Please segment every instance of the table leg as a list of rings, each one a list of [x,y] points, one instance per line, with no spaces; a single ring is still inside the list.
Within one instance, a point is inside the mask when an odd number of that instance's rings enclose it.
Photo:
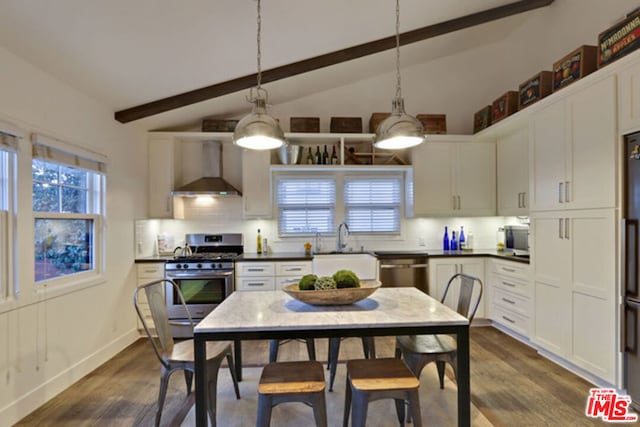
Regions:
[[[463,427],[470,427],[470,408],[471,404],[470,395],[470,356],[469,333],[469,325],[459,328],[457,335],[457,365],[458,407],[458,426]]]
[[[236,377],[238,382],[242,381],[242,351],[241,340],[234,340],[234,360],[236,373]]]
[[[207,415],[206,380],[206,340],[199,334],[194,334],[195,381],[195,404],[196,426],[203,427],[208,425]]]

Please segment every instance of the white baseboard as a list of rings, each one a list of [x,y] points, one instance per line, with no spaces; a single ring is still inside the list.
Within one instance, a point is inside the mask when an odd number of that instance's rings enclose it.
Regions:
[[[137,329],[133,329],[116,338],[75,364],[62,371],[44,383],[39,385],[23,395],[18,397],[8,405],[0,409],[0,418],[2,425],[12,425],[17,422],[85,376],[103,364],[125,348],[141,337]]]

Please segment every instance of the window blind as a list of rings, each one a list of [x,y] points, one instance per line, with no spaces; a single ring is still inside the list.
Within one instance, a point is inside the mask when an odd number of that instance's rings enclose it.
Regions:
[[[336,192],[336,184],[334,178],[282,177],[278,177],[277,182],[278,226],[280,235],[312,234],[317,232],[324,233],[332,232],[334,227],[334,219]]]
[[[345,216],[351,232],[396,234],[400,232],[401,203],[402,195],[402,180],[400,176],[377,178],[351,177],[345,178],[344,190]]]
[[[39,159],[49,161],[99,173],[106,174],[106,158],[103,156],[80,147],[72,146],[61,141],[38,134],[32,134],[32,155],[34,159]]]
[[[15,136],[6,133],[0,132],[0,150],[11,151],[16,152],[18,149],[18,138]]]

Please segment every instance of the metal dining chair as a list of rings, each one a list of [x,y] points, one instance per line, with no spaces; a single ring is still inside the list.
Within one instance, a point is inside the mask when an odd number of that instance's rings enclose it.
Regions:
[[[457,349],[455,336],[445,335],[413,335],[396,337],[396,357],[401,357],[418,379],[423,368],[430,362],[436,362],[439,377],[440,389],[444,388],[445,363],[450,363],[457,379]],[[446,303],[449,292],[453,289],[458,289],[456,308],[458,313],[468,318],[471,323],[480,303],[483,291],[483,285],[481,279],[462,273],[458,273],[451,277],[446,286],[441,302]]]
[[[160,279],[149,283],[138,286],[134,292],[134,306],[146,333],[161,364],[161,377],[155,425],[159,426],[164,402],[166,395],[169,378],[174,372],[180,370],[184,371],[188,396],[191,392],[193,377],[195,371],[194,350],[193,339],[174,342],[171,331],[171,325],[168,317],[165,299],[165,286],[168,284],[174,288],[186,311],[192,328],[194,324],[180,289],[175,282],[169,279]],[[217,377],[222,360],[226,357],[234,386],[236,397],[240,400],[240,394],[233,363],[231,341],[211,341],[206,343],[207,356],[206,360],[208,408],[211,425],[216,426]],[[152,325],[148,324],[138,305],[139,295],[143,291],[149,305],[157,336],[151,332]]]

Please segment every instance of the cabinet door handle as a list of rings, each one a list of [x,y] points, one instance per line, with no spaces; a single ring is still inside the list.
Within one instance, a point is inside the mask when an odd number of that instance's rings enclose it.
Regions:
[[[563,219],[561,218],[559,218],[559,238],[562,239],[564,238],[563,231]]]
[[[284,270],[288,272],[293,271],[300,271],[303,269],[300,267],[289,267],[291,268],[287,268]]]
[[[166,212],[171,212],[172,197],[170,196],[168,196],[166,200]]]
[[[456,207],[456,197],[454,194],[452,197],[453,206],[453,210],[454,210],[458,209]]]
[[[509,287],[515,288],[516,286],[515,284],[508,282],[502,281],[502,284]]]
[[[563,203],[563,197],[562,199],[563,193],[563,187],[564,183],[560,182],[558,185],[558,201],[559,203]]]
[[[517,323],[515,321],[503,315],[501,317],[506,321],[511,323],[513,324]]]
[[[502,267],[502,270],[505,271],[513,273],[517,272],[516,271],[515,269],[506,267]]]
[[[459,195],[457,196],[457,200],[458,210],[462,209],[461,208],[461,199]]]
[[[570,181],[565,181],[565,202],[569,202],[570,200]]]
[[[263,282],[248,282],[247,285],[250,286],[265,286],[265,283]]]
[[[565,231],[564,235],[567,240],[570,238],[569,227],[570,229],[570,220],[569,218],[565,218],[565,224],[564,231]]]
[[[247,271],[250,272],[262,272],[265,270],[262,268],[248,268]]]
[[[502,299],[503,301],[513,305],[517,303],[514,301],[503,297]]]
[[[526,208],[526,192],[523,192],[522,195],[522,208]]]

